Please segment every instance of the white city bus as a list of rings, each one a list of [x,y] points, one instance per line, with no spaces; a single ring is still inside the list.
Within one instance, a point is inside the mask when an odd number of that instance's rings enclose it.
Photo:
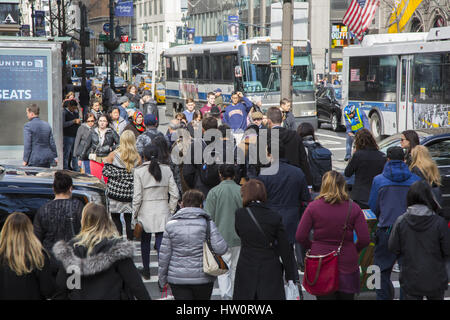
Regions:
[[[360,45],[343,48],[343,93],[344,105],[355,104],[365,111],[369,118],[372,131],[376,137],[389,135],[409,129],[444,127],[450,126],[450,27],[432,29],[427,33],[411,33],[367,35]]]
[[[164,58],[167,114],[171,115],[175,112],[183,111],[186,98],[193,98],[198,108],[206,103],[208,93],[220,87],[225,102],[229,103],[231,99],[231,93],[236,90],[242,91],[252,101],[262,100],[262,111],[272,106],[279,106],[280,99],[281,59],[281,43],[271,43],[269,37],[263,37],[248,40],[228,42],[216,42],[178,46],[167,49],[162,54]],[[296,41],[294,44],[292,61],[293,113],[298,123],[307,121],[317,127],[316,106],[314,93],[315,89],[313,82],[311,52],[309,41]],[[252,64],[249,54],[251,44],[270,43],[271,49],[271,64]]]

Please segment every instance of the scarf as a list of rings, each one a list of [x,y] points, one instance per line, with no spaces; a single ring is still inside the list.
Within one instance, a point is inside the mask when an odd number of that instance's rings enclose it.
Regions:
[[[136,120],[139,115],[141,115],[143,116],[142,112],[138,111],[135,111],[132,117],[133,120],[133,124],[138,131],[142,133],[143,132],[145,131],[145,125],[136,123]]]

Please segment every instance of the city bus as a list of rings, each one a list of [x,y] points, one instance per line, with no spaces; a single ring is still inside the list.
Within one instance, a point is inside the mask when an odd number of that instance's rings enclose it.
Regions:
[[[342,90],[344,105],[353,104],[364,110],[369,118],[371,129],[376,138],[380,138],[410,129],[446,127],[450,126],[450,27],[432,29],[426,33],[410,33],[367,35],[360,45],[343,48],[343,86]]]
[[[199,108],[207,102],[207,94],[218,88],[222,89],[223,101],[230,104],[232,91],[242,91],[244,95],[254,102],[260,100],[262,104],[262,111],[266,111],[269,107],[279,106],[280,101],[281,57],[281,43],[271,43],[269,37],[262,37],[248,40],[185,45],[173,47],[165,50],[162,55],[165,69],[166,105],[166,112],[169,116],[176,112],[182,111],[187,98],[193,98]],[[315,96],[315,88],[313,80],[313,67],[311,57],[311,49],[309,41],[295,41],[291,58],[293,95],[292,110],[298,124],[306,121],[312,123],[317,129],[317,124]],[[252,44],[269,43],[271,49],[270,60],[269,64],[255,64],[250,55]]]

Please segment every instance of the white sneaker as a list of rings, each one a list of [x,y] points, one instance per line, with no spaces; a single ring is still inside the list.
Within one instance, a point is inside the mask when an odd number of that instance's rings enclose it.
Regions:
[[[395,263],[392,270],[393,272],[400,273],[400,268],[398,264],[399,263]]]

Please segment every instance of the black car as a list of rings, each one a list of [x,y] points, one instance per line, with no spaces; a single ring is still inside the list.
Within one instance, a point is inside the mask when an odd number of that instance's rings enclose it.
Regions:
[[[327,123],[331,124],[332,130],[336,131],[341,130],[344,124],[342,122],[342,109],[340,101],[340,87],[334,87],[330,85],[324,87],[320,87],[316,93],[317,115],[319,128],[322,123]]]
[[[432,158],[436,163],[441,174],[441,181],[442,185],[441,188],[443,200],[443,214],[448,221],[450,218],[450,127],[445,128],[429,129],[421,129],[415,130],[419,136],[420,144],[426,146]],[[386,154],[389,147],[396,146],[400,146],[401,133],[399,133],[382,140],[379,144],[380,151]]]
[[[21,212],[27,214],[32,221],[36,212],[43,204],[54,199],[53,185],[54,175],[57,170],[53,169],[0,165],[0,231],[8,215],[14,212]],[[106,185],[93,176],[71,171],[63,171],[72,177],[73,181],[73,189],[72,196],[79,199],[84,203],[93,202],[107,206],[105,193]]]

